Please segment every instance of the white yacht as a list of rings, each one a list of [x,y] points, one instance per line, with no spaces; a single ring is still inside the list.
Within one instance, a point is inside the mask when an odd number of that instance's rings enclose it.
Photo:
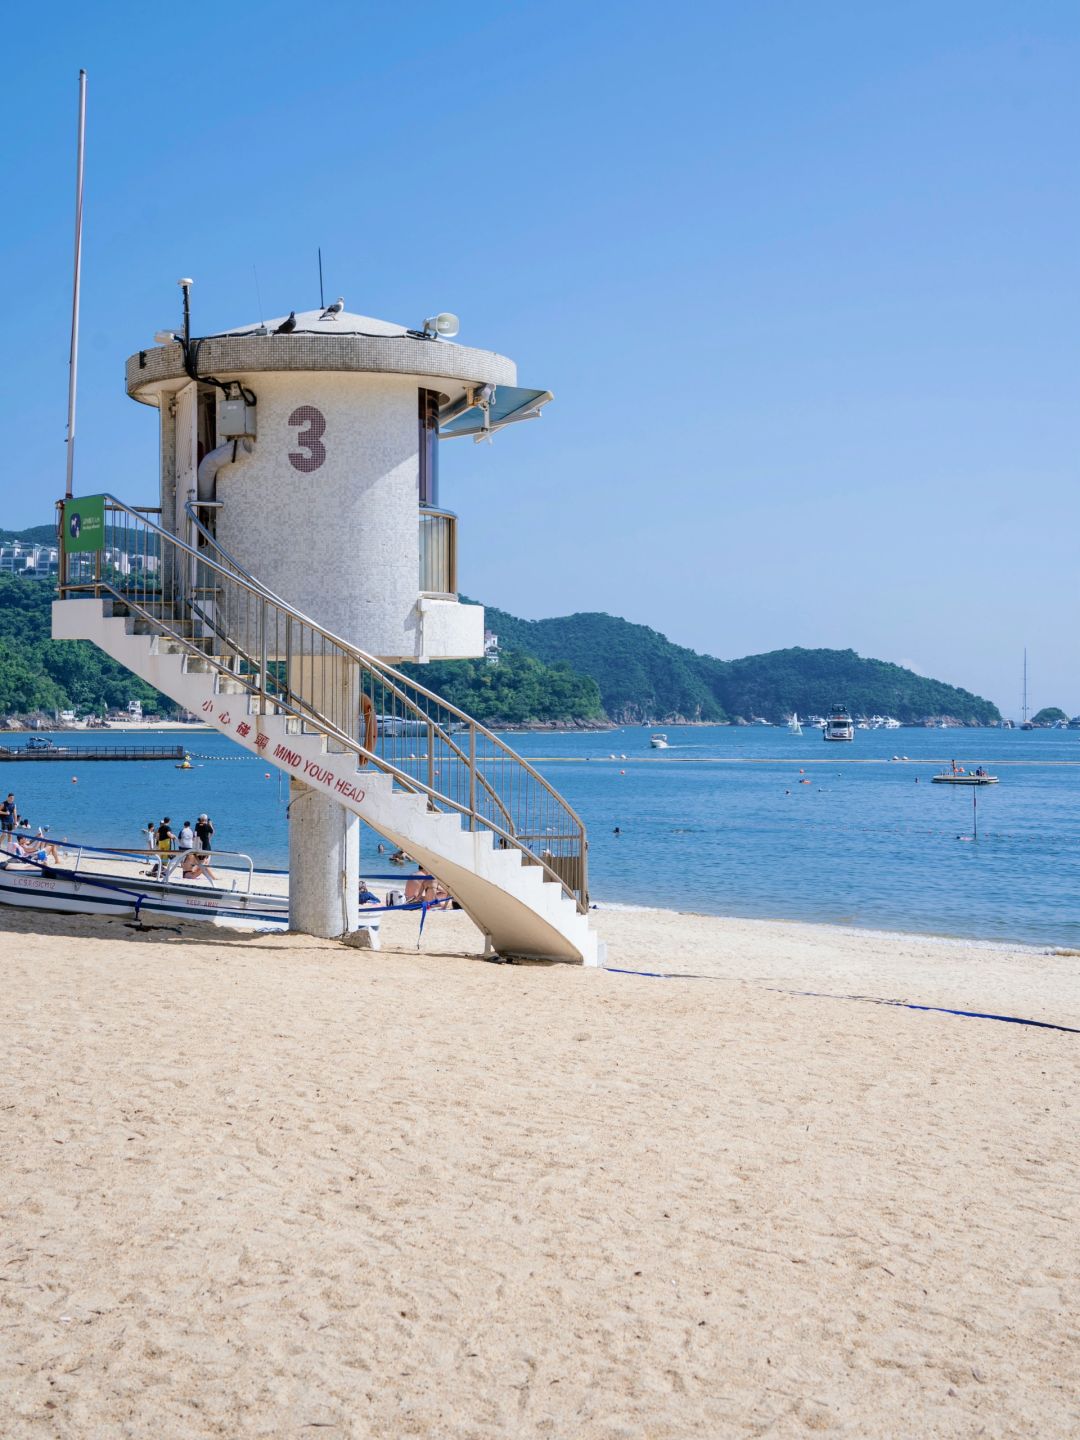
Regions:
[[[823,739],[827,741],[854,741],[854,727],[851,716],[844,706],[834,706],[825,724],[823,732]]]
[[[662,732],[655,732],[650,737],[650,745],[652,748],[659,749],[669,748],[669,743],[667,734]]]

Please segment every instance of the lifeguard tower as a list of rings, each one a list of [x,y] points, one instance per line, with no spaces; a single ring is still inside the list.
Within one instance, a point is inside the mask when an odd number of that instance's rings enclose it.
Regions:
[[[576,814],[538,773],[489,730],[393,668],[399,662],[483,656],[483,609],[458,601],[456,516],[440,504],[438,446],[453,436],[482,438],[539,413],[550,393],[519,388],[514,363],[502,355],[456,344],[457,319],[444,313],[412,329],[347,312],[342,303],[204,337],[190,336],[189,281],[184,281],[184,327],[131,356],[125,372],[129,396],[159,411],[161,505],[152,511],[103,496],[103,545],[95,552],[74,548],[61,517],[60,595],[53,616],[54,637],[91,639],[122,664],[290,777],[290,923],[294,929],[329,937],[357,929],[361,819],[437,877],[479,925],[493,953],[597,963],[598,943],[589,929],[585,829]],[[120,567],[103,558],[106,547],[130,558]]]

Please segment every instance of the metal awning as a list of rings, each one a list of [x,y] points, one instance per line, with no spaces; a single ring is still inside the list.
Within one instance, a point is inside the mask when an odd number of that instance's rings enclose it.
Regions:
[[[463,399],[440,410],[439,438],[452,438],[470,435],[480,440],[513,423],[539,417],[542,407],[553,399],[552,392],[501,385],[483,385],[471,387]]]

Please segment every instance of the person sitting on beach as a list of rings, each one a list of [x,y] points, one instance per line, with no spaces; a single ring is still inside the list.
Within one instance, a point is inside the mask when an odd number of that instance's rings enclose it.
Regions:
[[[436,880],[432,880],[429,887],[430,893],[425,897],[429,904],[446,908],[454,905],[453,898],[441,883]]]
[[[51,863],[59,865],[59,859],[54,845],[44,840],[44,833],[40,828],[37,836],[26,835],[19,837],[18,844],[21,854],[24,858],[33,859],[42,865],[51,859]],[[28,828],[30,823],[27,819],[23,818],[21,823]]]
[[[436,880],[424,872],[421,866],[417,875],[406,881],[405,894],[406,904],[423,902],[429,904],[443,903],[451,899],[448,891]]]
[[[216,881],[210,868],[201,853],[193,850],[187,850],[183,856],[180,868],[180,879],[185,880],[195,880],[204,876],[212,885],[216,885]]]
[[[428,898],[427,891],[430,880],[420,867],[417,874],[406,881],[405,890],[405,903],[409,904],[418,902]]]
[[[368,888],[365,882],[361,881],[359,895],[359,903],[362,905],[380,905],[382,903],[377,895]]]

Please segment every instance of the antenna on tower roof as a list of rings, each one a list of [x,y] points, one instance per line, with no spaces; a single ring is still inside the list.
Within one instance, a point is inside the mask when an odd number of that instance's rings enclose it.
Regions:
[[[76,424],[76,406],[82,247],[86,99],[86,70],[80,68],[79,75],[76,180],[74,266],[69,371],[66,476],[66,498],[72,499]]]

